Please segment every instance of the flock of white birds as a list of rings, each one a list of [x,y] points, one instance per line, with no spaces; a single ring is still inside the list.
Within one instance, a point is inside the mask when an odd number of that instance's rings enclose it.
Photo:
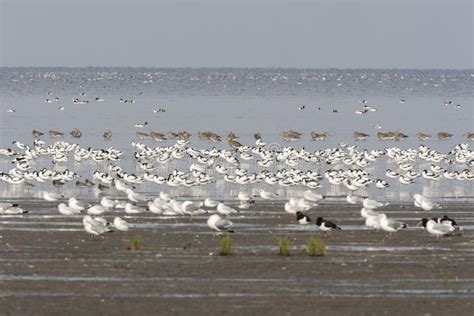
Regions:
[[[125,220],[116,215],[111,223],[103,217],[121,209],[126,214],[135,214],[149,212],[163,216],[185,216],[210,214],[207,224],[215,232],[233,232],[232,223],[229,218],[239,210],[251,208],[255,200],[280,201],[288,199],[282,210],[294,215],[300,224],[305,225],[311,221],[305,213],[326,197],[315,191],[324,186],[336,187],[346,192],[348,204],[362,204],[361,214],[367,227],[392,233],[404,228],[406,224],[390,218],[375,210],[387,205],[373,198],[363,197],[364,190],[370,186],[383,190],[397,183],[407,187],[406,191],[413,191],[409,186],[420,179],[431,182],[448,181],[469,182],[473,180],[474,153],[467,144],[458,144],[447,153],[442,153],[421,144],[418,149],[392,147],[370,150],[342,143],[335,147],[312,151],[290,147],[270,148],[258,137],[254,146],[246,146],[236,142],[234,136],[228,138],[232,149],[201,149],[190,146],[189,138],[177,140],[174,145],[151,147],[139,142],[132,142],[135,173],[128,172],[119,165],[123,152],[113,147],[96,149],[82,147],[77,143],[57,141],[49,145],[39,139],[35,139],[32,145],[14,141],[15,148],[0,148],[0,156],[10,159],[14,167],[0,174],[0,182],[10,186],[24,186],[30,190],[36,190],[45,201],[60,202],[57,206],[59,213],[65,216],[83,216],[84,231],[92,235],[99,235],[114,230],[127,231],[131,226]],[[218,185],[229,183],[238,187],[238,193],[226,204],[210,197],[200,201],[183,200],[172,194],[173,188]],[[446,216],[442,218],[424,219],[420,222],[430,234],[440,236],[454,233],[461,230],[454,221]],[[62,187],[73,182],[77,188],[94,189],[99,200],[90,206],[73,197],[66,198],[59,193]],[[383,158],[397,167],[385,171],[386,178],[377,178],[371,172],[373,165]],[[440,206],[421,194],[413,194],[414,205],[428,211]],[[0,214],[14,215],[27,212],[14,203],[2,202],[0,206]],[[157,198],[142,194],[137,188],[145,184],[156,185]],[[333,223],[318,217],[316,223],[320,230],[325,231],[340,228]],[[71,160],[77,165],[91,166],[87,174],[80,174],[66,167]],[[182,160],[190,161],[185,170],[174,169],[165,173],[166,167]],[[53,168],[35,168],[38,163],[51,160]],[[289,187],[296,188],[294,196],[277,193]],[[51,188],[50,183],[56,187],[57,191]]]

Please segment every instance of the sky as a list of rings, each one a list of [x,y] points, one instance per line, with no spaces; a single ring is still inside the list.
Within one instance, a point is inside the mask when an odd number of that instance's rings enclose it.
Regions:
[[[63,66],[74,67],[99,66],[192,67],[285,67],[308,68],[387,68],[440,69],[472,69],[474,48],[473,35],[473,0],[300,0],[158,0],[154,1],[136,0],[0,0],[0,66]]]

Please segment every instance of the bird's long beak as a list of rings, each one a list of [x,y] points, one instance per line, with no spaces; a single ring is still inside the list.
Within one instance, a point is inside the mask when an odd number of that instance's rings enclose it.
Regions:
[[[421,220],[418,222],[417,222],[416,226],[419,226],[423,224],[423,221]]]

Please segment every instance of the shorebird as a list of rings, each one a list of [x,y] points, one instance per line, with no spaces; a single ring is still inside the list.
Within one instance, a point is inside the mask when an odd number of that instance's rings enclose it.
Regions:
[[[377,132],[377,136],[379,140],[385,141],[390,140],[394,140],[395,138],[395,137],[394,133],[390,132],[384,133],[386,132]]]
[[[445,132],[439,132],[437,135],[438,139],[441,140],[448,140],[452,138],[453,134]]]
[[[363,201],[363,207],[367,209],[371,209],[373,210],[377,208],[389,205],[389,203],[385,203],[379,202],[375,200],[367,198],[366,197]]]
[[[111,230],[107,221],[101,218],[93,218],[89,215],[85,215],[83,219],[83,224],[85,231],[93,236],[98,236],[107,232],[112,232],[112,228]]]
[[[325,220],[321,217],[318,217],[316,220],[316,226],[318,226],[320,230],[326,233],[331,231],[334,230],[341,230],[341,228],[331,221]]]
[[[430,137],[431,139],[431,135],[423,133],[424,132],[420,132],[416,134],[417,137],[419,141],[425,141],[429,139]]]
[[[87,206],[83,203],[77,200],[76,198],[72,197],[70,197],[68,202],[68,206],[78,212],[79,212],[85,209],[86,207]]]
[[[234,213],[238,213],[238,211],[229,206],[225,205],[224,203],[220,202],[217,206],[217,211],[218,213],[226,216]]]
[[[206,198],[204,201],[204,206],[210,208],[218,207],[216,206],[220,203],[217,201],[213,200],[209,198]]]
[[[312,141],[322,141],[326,140],[326,139],[329,134],[325,132],[321,133],[311,132],[310,136]]]
[[[301,133],[294,131],[290,130],[288,131],[284,131],[282,134],[282,139],[289,142],[299,140],[302,135]]]
[[[0,214],[5,215],[17,215],[24,214],[28,213],[28,211],[23,209],[18,206],[18,204],[10,204],[10,206],[6,206],[10,203],[1,203],[0,204]],[[2,204],[4,205],[2,206],[1,206]]]
[[[64,135],[64,133],[57,131],[53,130],[49,130],[48,135],[53,138],[56,138]]]
[[[44,135],[44,133],[40,131],[36,130],[33,130],[32,132],[32,136],[35,138],[39,138]]]
[[[229,139],[228,142],[231,147],[236,150],[242,147],[243,145],[239,142],[234,139]]]
[[[137,137],[141,140],[148,138],[150,135],[146,133],[140,132],[137,131],[136,133]]]
[[[209,131],[204,131],[206,132],[198,132],[198,138],[201,140],[207,140],[213,143],[216,143],[221,141],[221,137],[218,135],[214,133]]]
[[[180,134],[170,131],[169,131],[166,136],[167,136],[167,138],[171,140],[172,139],[177,139],[179,135]]]
[[[143,128],[147,126],[148,124],[149,123],[145,121],[144,123],[136,123],[135,122],[134,127],[140,128]]]
[[[355,131],[354,134],[354,136],[355,140],[359,140],[358,141],[362,140],[366,140],[369,136],[369,135],[362,132]]]
[[[49,192],[45,191],[41,193],[43,194],[42,195],[43,199],[50,202],[55,201],[64,197],[64,196],[58,193],[54,192]]]
[[[107,211],[108,210],[101,205],[95,205],[88,208],[87,213],[87,214],[92,215],[100,215]]]
[[[218,214],[213,214],[208,218],[207,223],[208,227],[218,232],[227,232],[232,233],[235,231],[231,228],[234,224],[229,220],[221,218]]]
[[[163,134],[156,132],[151,131],[150,133],[150,137],[154,140],[158,142],[161,142],[167,140],[166,136]]]
[[[444,236],[452,234],[454,232],[459,230],[459,227],[446,223],[437,223],[436,220],[432,219],[422,218],[420,222],[417,223],[417,225],[422,225],[426,230],[429,233],[436,236],[438,240],[440,236]]]
[[[308,222],[312,222],[311,221],[310,217],[304,214],[300,211],[299,211],[297,212],[296,213],[296,219],[298,223],[302,225],[306,225],[310,223]]]
[[[408,226],[404,223],[387,218],[386,214],[379,214],[380,226],[383,230],[389,233],[389,238],[391,238],[391,234],[398,231],[399,230],[407,227]]]
[[[109,140],[112,138],[112,133],[109,129],[109,131],[105,132],[103,135],[104,140],[108,141]]]
[[[60,203],[58,206],[58,210],[60,214],[67,216],[75,215],[80,214],[80,211],[77,210],[73,208],[68,206],[64,203]]]
[[[115,217],[113,221],[113,225],[117,230],[122,231],[128,231],[130,226],[126,221],[119,217]]]
[[[426,211],[430,211],[434,208],[441,208],[439,204],[433,203],[431,200],[420,194],[415,194],[413,195],[414,201],[414,205],[417,207],[421,208]]]
[[[70,135],[75,138],[80,138],[82,136],[82,132],[78,129],[74,129],[74,130],[70,132]]]
[[[408,138],[408,135],[405,134],[401,132],[397,131],[398,132],[394,132],[394,137],[396,141],[398,141]]]

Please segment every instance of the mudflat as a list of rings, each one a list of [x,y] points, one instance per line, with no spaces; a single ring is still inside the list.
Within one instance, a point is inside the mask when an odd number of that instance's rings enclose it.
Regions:
[[[56,204],[37,200],[27,200],[20,203],[31,212],[21,216],[3,216],[0,221],[0,315],[76,315],[177,314],[210,315],[220,314],[285,315],[369,315],[392,314],[425,315],[474,315],[474,213],[472,207],[464,205],[447,207],[431,212],[422,212],[409,205],[392,205],[379,210],[389,216],[406,222],[410,227],[389,237],[387,233],[370,231],[359,214],[360,207],[332,204],[319,206],[307,213],[313,220],[308,226],[298,225],[283,209],[282,203],[259,204],[230,218],[234,222],[236,233],[230,234],[236,243],[236,254],[229,256],[218,256],[221,236],[215,236],[206,225],[207,216],[185,217],[167,217],[144,213],[124,218],[135,227],[126,232],[115,232],[93,239],[82,229],[82,217],[64,217],[57,213]],[[462,235],[443,237],[438,240],[416,225],[420,218],[444,215],[454,218],[464,229]],[[320,238],[327,246],[326,256],[311,257],[306,254],[307,240],[313,236]],[[317,216],[328,218],[341,226],[342,230],[325,235],[317,230],[314,222]],[[286,235],[292,242],[291,256],[278,256],[278,240]],[[134,239],[141,241],[137,250],[129,250]],[[103,217],[110,219],[123,213],[110,212]]]

